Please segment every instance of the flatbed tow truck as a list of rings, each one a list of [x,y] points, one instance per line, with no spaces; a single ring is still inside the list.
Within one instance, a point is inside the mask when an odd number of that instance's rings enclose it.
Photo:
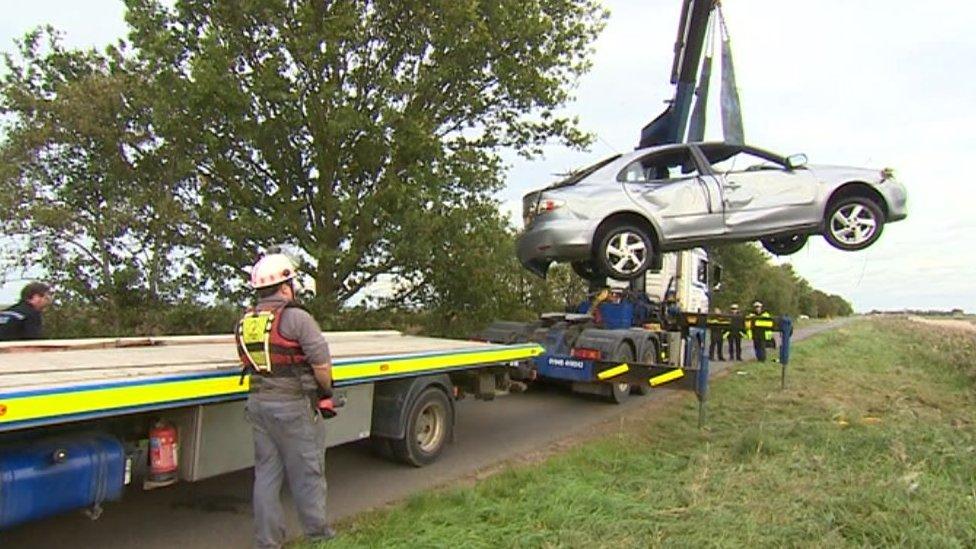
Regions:
[[[233,335],[75,340],[46,340],[0,343],[0,529],[74,509],[89,508],[97,517],[102,502],[121,498],[124,485],[135,479],[147,487],[157,486],[148,475],[149,431],[160,422],[176,427],[179,479],[194,481],[253,466],[252,434],[243,412],[249,377],[242,377]],[[507,385],[512,366],[544,352],[534,343],[507,345],[411,336],[392,331],[325,333],[333,354],[333,375],[338,416],[329,420],[328,446],[369,438],[385,454],[417,467],[434,461],[452,436],[455,418],[454,401],[466,395],[488,400]]]

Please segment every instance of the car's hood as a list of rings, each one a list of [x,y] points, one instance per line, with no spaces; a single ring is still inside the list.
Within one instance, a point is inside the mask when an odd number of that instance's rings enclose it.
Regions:
[[[826,181],[836,180],[838,179],[847,181],[854,180],[860,180],[869,183],[876,183],[882,181],[881,170],[877,169],[862,168],[846,166],[826,165],[816,164],[818,165],[808,165],[807,168],[819,179]]]

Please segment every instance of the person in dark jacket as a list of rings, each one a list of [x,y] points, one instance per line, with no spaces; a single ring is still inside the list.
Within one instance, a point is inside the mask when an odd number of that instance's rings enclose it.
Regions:
[[[22,289],[20,302],[0,312],[0,341],[39,339],[43,336],[42,314],[52,303],[51,289],[48,285],[40,282],[31,282]]]
[[[710,341],[709,350],[709,360],[715,360],[716,350],[717,348],[718,360],[720,361],[724,361],[722,340],[724,329],[719,326],[712,326],[709,331],[709,337]],[[717,314],[721,314],[722,311],[717,307],[712,311]]]
[[[730,360],[742,361],[742,351],[741,347],[743,335],[745,331],[745,319],[740,310],[738,304],[732,304],[730,307],[730,314],[732,317],[728,334],[728,343]]]

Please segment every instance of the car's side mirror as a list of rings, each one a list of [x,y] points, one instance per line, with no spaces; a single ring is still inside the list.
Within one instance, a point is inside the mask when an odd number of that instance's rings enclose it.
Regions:
[[[786,164],[788,169],[792,170],[806,166],[808,160],[805,154],[800,153],[791,155],[786,158]]]

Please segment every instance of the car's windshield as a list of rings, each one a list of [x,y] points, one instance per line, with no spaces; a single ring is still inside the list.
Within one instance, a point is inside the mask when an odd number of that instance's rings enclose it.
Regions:
[[[622,155],[618,154],[603,160],[597,163],[580,170],[571,171],[566,178],[559,181],[546,188],[550,189],[574,185],[586,177],[610,163],[618,159]]]

